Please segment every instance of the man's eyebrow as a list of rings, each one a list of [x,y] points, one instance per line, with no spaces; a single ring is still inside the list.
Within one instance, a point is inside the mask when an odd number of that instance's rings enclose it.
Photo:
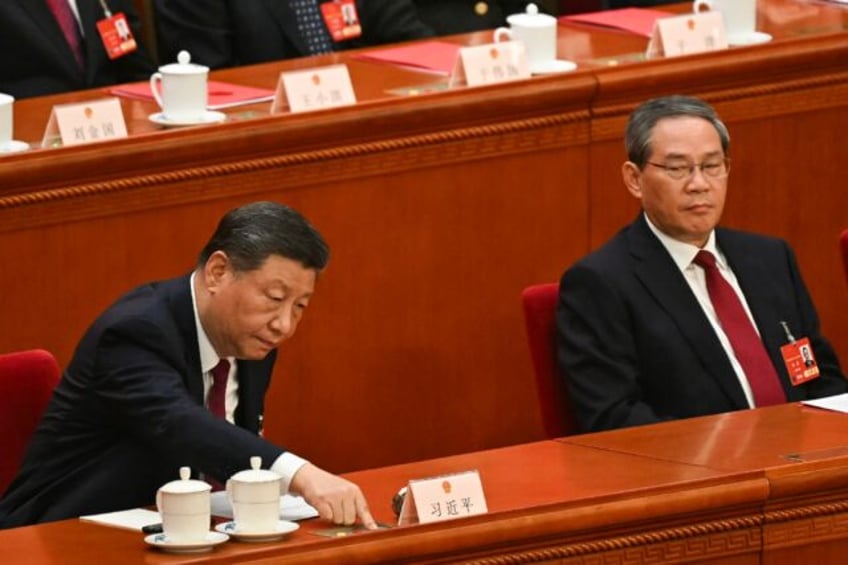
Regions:
[[[685,159],[689,158],[689,155],[680,153],[669,153],[662,158],[667,159]],[[705,154],[705,157],[710,157],[722,155],[724,151],[718,150],[712,151]]]

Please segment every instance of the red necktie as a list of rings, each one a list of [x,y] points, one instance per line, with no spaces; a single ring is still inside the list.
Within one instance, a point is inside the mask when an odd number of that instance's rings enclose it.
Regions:
[[[82,39],[78,23],[73,13],[67,0],[46,0],[47,5],[55,17],[72,52],[72,53],[80,68],[85,68],[85,59],[82,44]]]
[[[786,398],[776,371],[762,342],[735,291],[721,274],[716,266],[716,259],[709,251],[700,250],[692,262],[704,268],[708,293],[722,328],[727,337],[751,387],[756,407],[784,403]]]
[[[207,408],[216,416],[225,420],[226,417],[226,407],[225,403],[226,389],[230,365],[229,361],[222,358],[219,362],[211,371],[213,382],[208,394],[207,401]]]
[[[226,419],[226,406],[225,402],[230,363],[225,359],[221,359],[217,365],[210,371],[213,377],[213,381],[207,397],[207,406],[210,412],[217,417],[222,419]],[[212,491],[220,491],[224,489],[224,484],[209,476],[205,476],[205,480],[212,486]]]

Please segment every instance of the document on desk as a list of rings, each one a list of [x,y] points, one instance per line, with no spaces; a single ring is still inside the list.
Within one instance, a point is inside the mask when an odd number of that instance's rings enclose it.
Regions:
[[[317,517],[318,513],[316,509],[310,505],[301,497],[285,494],[280,499],[280,520],[295,521],[310,518]],[[226,491],[218,491],[211,494],[211,515],[226,518],[233,518],[233,512],[232,507],[227,497]]]
[[[818,399],[808,400],[802,401],[802,404],[839,412],[848,413],[848,393],[844,393],[842,394],[836,395]]]
[[[563,16],[558,19],[559,22],[573,22],[610,28],[637,34],[646,37],[651,37],[654,24],[657,19],[675,15],[671,13],[659,10],[640,8],[623,8],[596,12]]]
[[[208,81],[207,110],[218,110],[243,105],[271,101],[274,96],[274,91],[269,89],[253,87],[215,81]],[[139,82],[135,83],[123,84],[108,88],[107,92],[114,95],[128,98],[153,101],[153,96],[149,82]]]
[[[80,520],[82,521],[137,531],[141,531],[143,527],[155,525],[161,523],[161,518],[158,512],[141,508],[136,508],[127,510],[91,515],[80,516]]]
[[[359,53],[353,56],[358,59],[389,63],[416,71],[448,76],[452,72],[459,54],[460,45],[441,41],[425,41],[399,47],[374,49]]]

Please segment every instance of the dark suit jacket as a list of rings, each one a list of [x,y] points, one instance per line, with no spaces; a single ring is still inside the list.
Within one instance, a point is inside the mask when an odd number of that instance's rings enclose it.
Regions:
[[[185,49],[191,53],[193,61],[215,68],[243,65],[309,55],[305,42],[298,30],[295,15],[286,0],[156,0],[157,25],[160,47],[160,59],[164,62],[174,61],[179,51]],[[338,50],[407,40],[430,36],[433,32],[419,21],[410,0],[357,0],[356,4],[362,30],[362,37],[334,44]]]
[[[559,365],[568,385],[579,426],[586,432],[743,409],[749,407],[725,351],[680,270],[641,216],[602,247],[573,266],[562,276],[557,314]],[[790,402],[848,391],[833,349],[820,334],[818,318],[789,246],[782,240],[720,228],[716,230],[717,243],[736,276]],[[822,376],[798,387],[791,384],[779,350],[788,340],[780,321],[785,321],[795,338],[809,336]]]
[[[284,451],[256,435],[275,355],[258,362],[238,361],[239,399],[235,426],[214,416],[203,406],[203,382],[188,277],[142,286],[121,298],[95,321],[83,337],[28,448],[22,468],[0,502],[0,527],[10,527],[153,504],[158,487],[178,477],[178,468],[184,465],[222,481],[238,470],[249,468],[249,457],[259,455],[266,469]]]
[[[76,0],[85,38],[84,44],[87,58],[86,70],[79,68],[55,18],[44,0],[3,0],[0,5],[0,91],[21,98],[89,88],[131,81],[148,79],[154,68],[141,42],[142,32],[132,0],[109,0],[108,5],[113,13],[123,12],[127,17],[139,46],[137,51],[113,61],[109,60],[96,27],[96,22],[105,17],[99,0]]]
[[[420,19],[439,35],[444,35],[491,29],[506,25],[505,19],[508,15],[525,12],[529,0],[414,0]],[[485,6],[484,11],[480,6]]]

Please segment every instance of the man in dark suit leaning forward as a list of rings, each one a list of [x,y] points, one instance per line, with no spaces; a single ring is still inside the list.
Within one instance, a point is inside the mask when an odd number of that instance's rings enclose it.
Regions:
[[[298,212],[274,202],[258,202],[227,212],[201,254],[194,272],[181,278],[144,285],[123,296],[94,322],[82,339],[29,446],[21,470],[0,501],[0,529],[152,504],[159,486],[177,477],[182,464],[222,483],[234,473],[249,466],[250,456],[261,455],[263,467],[279,472],[288,491],[302,495],[327,520],[351,525],[358,517],[366,526],[375,527],[361,491],[352,483],[323,470],[260,437],[264,397],[269,384],[277,347],[294,333],[314,291],[317,276],[327,263],[329,250],[318,232]]]
[[[697,98],[672,96],[648,101],[634,111],[627,126],[625,142],[629,160],[622,167],[623,180],[629,192],[641,201],[642,213],[611,240],[567,270],[561,279],[557,316],[558,365],[567,382],[579,426],[585,431],[596,431],[756,407],[841,393],[848,389],[833,349],[819,331],[818,317],[789,246],[783,240],[717,227],[723,210],[729,171],[729,132],[711,107]],[[817,366],[806,369],[799,351],[809,341]]]

